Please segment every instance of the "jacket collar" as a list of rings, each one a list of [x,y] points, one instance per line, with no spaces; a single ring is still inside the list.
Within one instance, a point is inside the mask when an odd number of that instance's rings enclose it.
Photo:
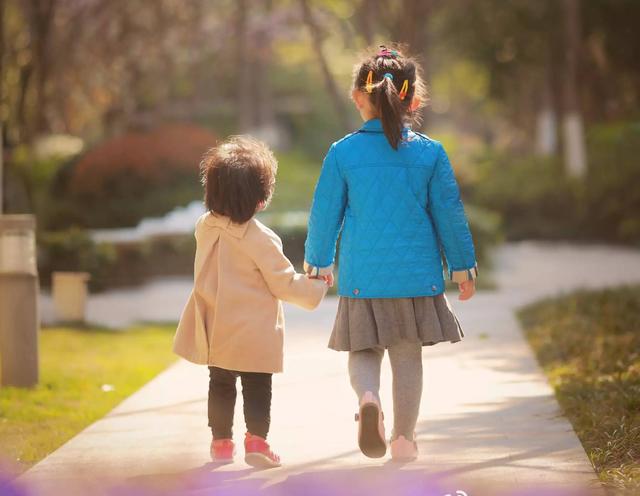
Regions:
[[[374,118],[365,122],[360,129],[359,132],[363,132],[382,133],[384,132],[381,120],[378,118]],[[403,135],[406,135],[411,129],[411,125],[405,125],[403,132]]]
[[[208,227],[215,228],[219,228],[224,230],[230,235],[239,239],[243,238],[249,225],[249,222],[242,224],[233,223],[229,217],[209,212],[205,217],[204,222]]]
[[[369,120],[364,123],[360,129],[360,131],[365,132],[383,132],[383,129],[381,121],[379,118],[375,118]]]

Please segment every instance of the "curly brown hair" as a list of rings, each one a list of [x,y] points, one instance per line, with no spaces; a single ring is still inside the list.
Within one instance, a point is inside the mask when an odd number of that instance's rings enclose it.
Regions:
[[[270,202],[275,186],[275,179],[277,171],[277,161],[273,153],[265,143],[248,136],[233,136],[207,152],[200,165],[202,182],[205,189],[205,205],[210,212],[229,217],[233,223],[241,224],[250,220],[261,206],[266,206]]]

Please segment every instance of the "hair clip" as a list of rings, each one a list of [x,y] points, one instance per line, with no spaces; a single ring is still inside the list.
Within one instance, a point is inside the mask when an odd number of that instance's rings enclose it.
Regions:
[[[389,50],[386,46],[382,45],[380,45],[380,49],[378,53],[377,52],[377,57],[398,57],[400,53],[396,50]]]
[[[394,79],[393,74],[389,73],[385,73],[383,76],[383,78],[387,78],[391,80],[393,80]]]
[[[368,75],[366,80],[366,84],[365,88],[367,93],[372,93],[373,87],[373,72],[371,69],[368,73]]]
[[[401,88],[399,95],[400,100],[404,100],[408,92],[408,81],[409,80],[405,79]]]

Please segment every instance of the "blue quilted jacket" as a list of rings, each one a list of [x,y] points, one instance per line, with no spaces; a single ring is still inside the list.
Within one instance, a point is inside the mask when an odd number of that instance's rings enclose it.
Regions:
[[[323,275],[333,270],[337,239],[341,233],[338,278],[338,295],[355,298],[394,298],[438,295],[444,291],[442,252],[446,260],[449,277],[458,282],[476,277],[477,271],[473,242],[452,168],[442,145],[422,134],[406,129],[404,138],[397,151],[390,147],[378,118],[366,122],[360,130],[348,135],[331,146],[324,161],[316,188],[310,215],[305,250],[305,268],[308,273]]]

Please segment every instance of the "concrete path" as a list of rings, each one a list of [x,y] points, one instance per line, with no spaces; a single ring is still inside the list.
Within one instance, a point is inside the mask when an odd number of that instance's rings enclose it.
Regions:
[[[551,391],[518,327],[512,310],[529,301],[578,287],[595,287],[640,281],[640,251],[608,248],[522,243],[505,246],[496,254],[496,277],[500,290],[480,293],[472,301],[462,304],[449,295],[465,328],[466,338],[460,343],[424,348],[425,387],[418,429],[421,458],[413,464],[401,465],[366,459],[356,450],[353,414],[357,406],[346,375],[346,355],[325,349],[337,302],[328,298],[314,314],[288,307],[286,373],[274,378],[274,401],[270,441],[286,462],[283,468],[263,472],[249,470],[238,456],[238,463],[216,468],[208,462],[209,433],[206,424],[207,370],[181,361],[157,377],[111,412],[26,473],[19,482],[32,488],[36,494],[115,494],[104,489],[116,485],[118,494],[156,494],[253,494],[259,489],[265,494],[331,494],[466,495],[525,494],[525,490],[556,488],[563,494],[587,494],[587,487],[597,493],[599,488],[594,472],[568,421],[562,416]],[[163,289],[153,286],[141,293],[104,295],[94,298],[90,310],[90,319],[111,325],[132,320],[175,320],[189,285],[174,281]],[[390,377],[388,366],[383,375],[382,398],[390,429]],[[243,429],[241,411],[238,407],[236,438],[240,442]],[[160,301],[153,301],[150,295],[159,295]]]

